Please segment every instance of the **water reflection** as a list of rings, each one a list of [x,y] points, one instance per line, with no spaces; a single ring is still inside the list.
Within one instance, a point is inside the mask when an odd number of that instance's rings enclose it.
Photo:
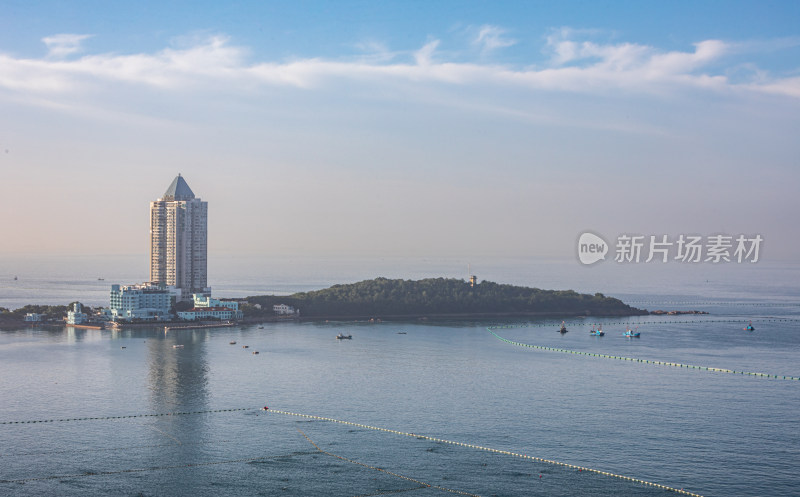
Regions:
[[[209,338],[209,330],[181,330],[166,333],[162,331],[153,333],[147,340],[148,381],[151,409],[155,412],[166,412],[207,409],[208,385],[208,366],[205,348]]]
[[[208,382],[209,369],[206,348],[209,338],[207,330],[183,330],[164,333],[163,328],[156,330],[151,330],[146,338],[147,382],[150,411],[156,413],[188,412],[208,410],[209,387]],[[203,448],[190,442],[208,439],[210,427],[203,416],[165,416],[147,419],[142,422],[149,430],[148,435],[153,443],[176,442],[169,457],[179,460],[193,460]]]

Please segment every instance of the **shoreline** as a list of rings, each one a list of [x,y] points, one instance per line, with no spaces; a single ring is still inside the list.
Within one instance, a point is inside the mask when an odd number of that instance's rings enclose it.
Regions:
[[[40,327],[52,329],[57,328],[71,328],[115,331],[125,329],[148,328],[165,328],[169,330],[199,329],[206,328],[228,327],[266,323],[293,322],[344,322],[423,321],[433,321],[457,319],[473,319],[480,320],[522,318],[592,319],[593,318],[616,318],[655,315],[662,316],[679,316],[689,314],[709,314],[703,311],[655,311],[639,310],[639,312],[621,313],[600,313],[590,314],[574,312],[531,312],[421,313],[385,315],[369,314],[342,314],[298,317],[260,316],[246,317],[238,321],[223,322],[209,321],[190,322],[186,321],[176,321],[121,323],[89,323],[81,325],[70,325],[59,322],[29,322],[18,320],[0,320],[0,330],[11,330]]]

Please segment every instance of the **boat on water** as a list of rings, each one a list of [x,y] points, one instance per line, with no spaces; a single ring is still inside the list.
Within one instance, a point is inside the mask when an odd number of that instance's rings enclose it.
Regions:
[[[229,343],[230,345],[234,345],[238,342],[234,341],[230,341]]]
[[[631,330],[629,327],[623,335],[624,336],[630,338],[639,338],[640,336],[640,332]]]
[[[596,336],[604,336],[604,330],[603,332],[602,327],[601,325],[598,329],[594,329],[594,326],[590,332],[591,335]]]
[[[339,333],[336,337],[336,339],[340,340],[343,339],[352,339],[352,335],[344,335],[341,333]]]
[[[174,350],[175,349],[184,348],[184,345],[183,344],[179,344],[177,345],[173,345]]]
[[[568,332],[568,330],[565,325],[565,323],[563,320],[559,330],[557,331],[562,334]]]
[[[748,325],[748,326],[745,327],[744,330],[749,331],[754,331],[755,329],[752,324],[752,321],[750,321]]]

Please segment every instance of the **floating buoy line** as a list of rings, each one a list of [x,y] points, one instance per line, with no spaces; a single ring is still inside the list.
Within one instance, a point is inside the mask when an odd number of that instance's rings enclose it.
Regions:
[[[170,416],[179,416],[203,414],[227,412],[258,410],[253,408],[235,408],[233,409],[222,409],[195,411],[147,414],[141,414],[117,416],[92,417],[70,418],[64,418],[44,420],[8,421],[0,422],[0,425],[21,424],[46,423],[68,422],[81,421],[114,420],[125,419]]]
[[[462,447],[470,448],[487,452],[516,457],[524,459],[572,469],[580,471],[584,471],[619,479],[694,497],[702,497],[701,495],[684,490],[636,478],[596,469],[547,459],[529,455],[471,444],[443,439],[420,434],[411,433],[331,418],[278,410],[270,408],[266,413],[278,414],[330,422],[388,433]]]
[[[332,418],[259,407],[220,409],[163,413],[149,413],[118,416],[66,418],[47,420],[0,421],[0,425],[71,422],[128,419],[168,416],[184,416],[214,413],[255,411],[329,422],[408,437],[514,457],[561,467],[592,473],[694,497],[703,497],[698,494],[684,490],[632,477],[601,470],[504,450],[439,438],[421,434],[405,432]],[[0,479],[0,483],[23,483],[37,481],[95,476],[105,476],[121,474],[189,468],[261,461],[292,456],[278,455],[196,463],[179,464],[166,466],[156,466],[108,471],[97,471],[17,479]],[[419,482],[421,486],[434,488],[464,495],[475,495],[464,492]],[[312,442],[317,450],[337,458],[368,467],[370,466],[332,454],[327,453]],[[396,474],[385,472],[415,482],[418,480]]]
[[[517,346],[547,351],[609,359],[642,363],[674,367],[708,371],[712,372],[745,375],[756,377],[784,380],[800,381],[800,377],[778,375],[766,373],[742,371],[720,368],[693,365],[664,361],[643,359],[590,352],[579,351],[568,349],[530,344],[510,340],[497,334],[494,330],[502,329],[527,328],[531,326],[524,325],[518,326],[512,325],[504,326],[488,327],[487,330],[496,338],[506,343]],[[733,322],[740,322],[740,320]]]
[[[745,317],[737,319],[704,319],[688,320],[684,319],[678,320],[639,320],[601,321],[595,322],[584,320],[574,320],[570,322],[561,321],[568,327],[573,326],[604,325],[626,325],[631,326],[642,325],[665,324],[695,324],[718,323],[740,323],[747,321],[766,323],[771,322],[777,322],[800,323],[800,318],[787,318],[771,317],[755,318]],[[528,323],[521,325],[492,326],[488,329],[517,328],[546,328],[559,327],[562,322],[554,322],[532,323]]]
[[[744,306],[767,307],[800,306],[800,303],[793,302],[781,303],[773,302],[765,303],[734,301],[719,301],[715,302],[711,301],[653,301],[643,300],[637,301],[625,301],[626,304],[635,304],[639,305],[643,304],[666,305],[696,305],[700,306],[715,305],[727,305]]]

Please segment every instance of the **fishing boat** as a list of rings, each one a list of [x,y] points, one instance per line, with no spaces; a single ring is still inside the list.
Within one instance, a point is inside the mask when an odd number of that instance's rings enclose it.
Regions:
[[[752,321],[750,321],[747,327],[744,328],[744,330],[749,331],[754,331],[755,329],[752,324]]]
[[[336,337],[336,339],[340,340],[345,339],[352,339],[352,335],[344,335],[341,333],[339,333]]]
[[[602,327],[601,325],[598,329],[594,329],[594,326],[590,332],[591,335],[596,336],[604,336],[604,330],[603,332]]]
[[[234,345],[238,342],[234,341],[229,342],[230,345]]]
[[[565,323],[563,320],[559,330],[557,331],[562,334],[568,332],[568,330],[565,325]]]
[[[626,337],[631,338],[639,338],[640,336],[640,332],[631,330],[630,331],[629,327],[623,335]]]

